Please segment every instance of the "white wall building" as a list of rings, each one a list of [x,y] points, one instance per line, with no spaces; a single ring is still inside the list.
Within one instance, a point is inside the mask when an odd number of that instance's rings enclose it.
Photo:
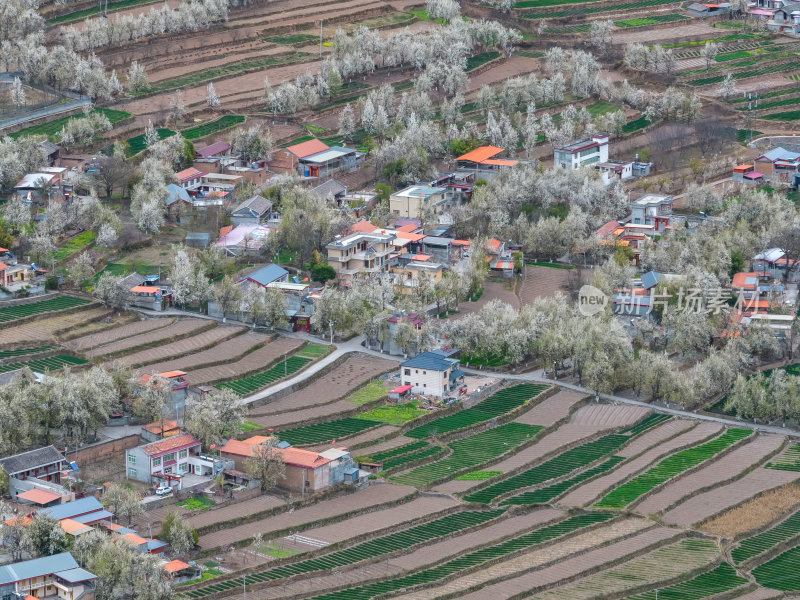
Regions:
[[[463,379],[464,373],[459,367],[459,360],[445,357],[441,354],[436,352],[424,352],[401,364],[400,373],[401,385],[413,385],[412,392],[420,394],[428,394],[443,397],[448,395]]]
[[[597,133],[590,137],[569,143],[554,150],[554,167],[574,169],[599,163],[607,162],[609,158],[609,135],[606,133]]]

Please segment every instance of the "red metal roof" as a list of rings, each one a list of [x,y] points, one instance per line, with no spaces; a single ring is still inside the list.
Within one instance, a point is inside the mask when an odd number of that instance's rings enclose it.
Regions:
[[[363,220],[352,224],[348,230],[349,233],[355,233],[359,232],[368,233],[374,232],[377,228],[372,224],[369,221]]]
[[[412,223],[407,223],[397,228],[396,227],[395,231],[400,232],[405,232],[412,233],[417,228],[416,224]]]
[[[487,165],[498,166],[515,166],[519,162],[514,160],[498,159],[488,159],[481,162],[481,164]]]
[[[412,389],[414,387],[411,385],[401,385],[389,391],[391,392],[388,393],[402,394]]]
[[[135,286],[130,289],[131,292],[144,293],[156,293],[160,291],[160,288],[155,286],[148,286],[138,285],[140,286]]]
[[[188,168],[176,173],[175,176],[181,183],[195,179],[208,174],[193,167]]]
[[[18,498],[41,505],[47,504],[61,498],[61,495],[35,488],[17,495]]]
[[[226,152],[231,149],[231,145],[227,143],[222,141],[218,141],[202,148],[196,151],[196,158],[207,158],[219,154]]]
[[[426,261],[430,260],[431,256],[430,255],[422,254],[417,254],[413,256],[412,255],[412,260],[417,261]]]
[[[287,147],[287,150],[296,156],[300,159],[330,149],[327,145],[316,138],[314,139]]]

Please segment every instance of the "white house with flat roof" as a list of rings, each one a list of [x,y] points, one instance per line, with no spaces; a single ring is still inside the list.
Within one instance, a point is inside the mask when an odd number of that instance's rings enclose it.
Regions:
[[[422,184],[416,184],[394,193],[390,195],[390,212],[394,215],[409,218],[420,218],[422,209],[429,206],[437,207],[445,203],[447,188],[433,187]]]
[[[554,167],[570,169],[574,169],[595,164],[608,162],[609,158],[609,135],[606,133],[598,133],[589,137],[569,143],[554,150]]]
[[[637,225],[653,225],[656,231],[663,231],[669,223],[672,213],[673,196],[661,194],[648,194],[633,201],[630,206],[631,212],[631,223]]]

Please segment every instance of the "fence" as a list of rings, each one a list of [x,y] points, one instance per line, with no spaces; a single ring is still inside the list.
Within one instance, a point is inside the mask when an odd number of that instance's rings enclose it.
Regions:
[[[69,461],[76,461],[79,465],[83,466],[111,458],[119,458],[119,454],[125,450],[139,446],[139,434],[132,434],[125,437],[98,443],[75,450],[69,449],[69,452],[65,455]]]

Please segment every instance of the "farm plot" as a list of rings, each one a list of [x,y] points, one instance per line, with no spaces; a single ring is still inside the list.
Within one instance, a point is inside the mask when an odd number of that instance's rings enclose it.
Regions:
[[[694,423],[682,420],[678,421],[673,420],[639,438],[621,450],[617,455],[631,459],[607,475],[595,479],[570,492],[562,499],[563,503],[574,506],[584,506],[590,503],[623,481],[649,467],[655,461],[679,449],[695,445],[719,433],[721,426],[713,423],[703,423],[695,427]],[[651,443],[640,449],[640,442],[644,443],[647,438]]]
[[[533,590],[554,586],[565,580],[572,580],[585,573],[590,573],[606,565],[611,565],[634,556],[652,547],[661,545],[680,536],[674,531],[663,528],[652,528],[636,535],[616,541],[599,548],[592,549],[577,556],[571,556],[539,569],[490,584],[473,593],[464,595],[460,599],[479,600],[497,600],[518,597],[531,598]]]
[[[43,315],[36,319],[2,329],[2,346],[12,346],[18,344],[26,344],[48,342],[55,340],[63,336],[100,328],[107,329],[115,323],[125,323],[130,321],[131,315],[127,314],[117,317],[116,312],[111,316],[106,308],[98,305],[94,305],[80,311],[51,316]],[[107,324],[105,319],[112,319],[112,325]]]
[[[498,497],[520,489],[533,486],[568,474],[575,470],[589,465],[597,460],[611,454],[635,436],[668,419],[667,415],[652,414],[635,426],[619,432],[606,435],[596,440],[568,450],[552,458],[541,464],[464,497],[467,502],[490,502]]]
[[[55,349],[57,346],[40,346],[38,347],[33,347],[20,349],[6,350],[0,351],[0,360],[6,361],[6,360],[47,351]]]
[[[248,395],[276,381],[293,374],[309,364],[312,360],[308,358],[293,355],[276,364],[271,368],[256,374],[236,380],[220,383],[215,386],[220,389],[230,389],[243,396]]]
[[[214,323],[201,319],[190,318],[180,320],[168,326],[95,347],[86,354],[90,356],[106,356],[158,342],[162,340],[168,340],[177,336],[185,336],[207,328],[213,327]]]
[[[774,459],[766,464],[766,468],[781,470],[794,471],[800,472],[800,444],[793,444],[778,456]]]
[[[426,448],[413,452],[399,456],[394,457],[383,461],[383,469],[385,470],[394,469],[409,463],[429,458],[435,458],[444,453],[445,449],[441,446],[431,445],[429,446],[426,442]]]
[[[625,600],[655,600],[659,599],[670,600],[699,600],[734,589],[750,582],[746,579],[738,576],[735,570],[730,564],[723,562],[715,568],[688,581],[662,588],[631,596]]]
[[[436,480],[450,477],[466,469],[471,468],[496,458],[535,437],[543,428],[539,426],[524,425],[512,422],[462,439],[451,442],[448,445],[452,452],[449,456],[430,464],[417,467],[408,472],[392,478],[397,482],[418,487],[424,487]]]
[[[568,416],[570,411],[576,404],[586,397],[584,394],[562,389],[555,394],[545,399],[519,417],[514,420],[519,423],[549,427]]]
[[[383,424],[379,422],[353,418],[344,418],[338,420],[285,430],[277,433],[280,439],[288,442],[293,445],[306,445],[330,441],[352,435]]]
[[[713,535],[730,539],[734,539],[749,532],[758,531],[775,523],[795,511],[800,503],[800,487],[795,482],[767,491],[742,504],[699,524],[698,528]]]
[[[543,599],[559,598],[573,600],[594,597],[599,589],[607,594],[621,594],[644,585],[673,578],[684,572],[710,563],[718,557],[718,547],[712,540],[692,539],[684,539],[677,543],[653,551],[643,556],[637,557],[621,565],[582,579],[574,583],[534,596]],[[747,583],[747,580],[737,576],[734,570],[729,564],[726,569],[712,570],[705,579],[694,583],[688,581],[680,588],[686,595],[668,594],[659,589],[659,598],[671,598],[685,600],[705,598],[716,590],[725,591]],[[701,595],[692,595],[703,589],[707,590]],[[650,598],[646,593],[643,598]]]
[[[785,443],[781,436],[773,435],[762,435],[732,451],[717,461],[675,482],[669,484],[663,489],[647,498],[637,506],[637,510],[643,514],[653,514],[664,510],[673,505],[696,490],[713,486],[733,478],[748,468],[759,463],[767,456],[777,451]]]
[[[423,440],[419,440],[408,444],[370,455],[369,458],[370,462],[381,462],[407,454],[415,452],[430,447],[429,443]]]
[[[281,337],[247,354],[238,360],[198,369],[190,372],[189,379],[192,384],[197,385],[227,379],[231,379],[254,372],[292,352],[302,345],[302,341],[295,338]]]
[[[681,14],[673,13],[672,14],[656,15],[645,17],[633,18],[624,20],[614,21],[614,26],[621,28],[627,28],[640,27],[664,23],[688,20],[691,18]]]
[[[189,354],[210,346],[216,346],[228,338],[244,333],[245,329],[236,326],[222,325],[186,338],[121,357],[119,360],[132,367],[153,363],[153,361],[161,360],[171,356],[178,357]]]
[[[0,308],[0,323],[4,323],[23,318],[55,311],[67,309],[90,304],[90,300],[85,299],[72,296],[58,296],[44,300],[27,303],[8,306]]]
[[[20,368],[27,367],[33,371],[43,373],[58,370],[64,367],[86,364],[87,360],[67,355],[58,355],[42,359],[25,361],[7,364],[0,366],[0,373],[12,371]]]
[[[785,73],[791,71],[797,70],[798,66],[796,61],[789,61],[791,62],[777,63],[763,66],[759,68],[735,72],[730,73],[733,79],[742,79],[778,73]],[[719,83],[725,79],[728,73],[724,75],[719,75],[695,79],[686,81],[686,83],[692,86],[701,86]]]
[[[376,596],[422,584],[429,584],[467,569],[502,557],[513,552],[536,546],[589,526],[601,523],[610,519],[612,515],[603,513],[591,513],[568,518],[554,524],[542,527],[531,532],[500,543],[467,554],[431,568],[426,569],[401,577],[317,596],[312,600],[367,600]]]
[[[524,304],[531,304],[535,299],[553,297],[559,292],[563,292],[566,288],[569,276],[569,270],[544,267],[539,267],[532,265],[525,265],[524,274],[519,290],[519,295],[520,301]]]
[[[573,477],[552,485],[514,496],[501,502],[500,505],[522,505],[546,503],[561,495],[570,489],[589,479],[613,469],[625,459],[619,456],[612,456],[608,460]]]
[[[800,590],[800,546],[796,546],[752,570],[752,575],[759,584],[768,588],[785,591],[795,591]]]
[[[181,132],[185,139],[194,140],[216,133],[222,130],[245,122],[245,117],[240,115],[226,115],[214,121],[183,130]]]
[[[637,518],[629,518],[610,522],[584,532],[580,532],[568,538],[540,548],[534,546],[532,550],[518,554],[499,563],[493,564],[440,584],[432,588],[425,588],[398,596],[404,600],[431,600],[442,597],[452,597],[467,590],[475,589],[484,584],[521,573],[605,545],[619,539],[635,535],[652,526],[650,522]],[[531,514],[537,515],[541,510]]]
[[[127,147],[126,148],[126,156],[131,157],[143,151],[146,147],[146,141],[144,133],[126,140]],[[165,128],[158,128],[156,132],[160,141],[176,134],[175,131]]]
[[[550,386],[535,384],[519,384],[496,392],[471,408],[462,410],[454,414],[437,419],[407,432],[405,436],[422,439],[435,434],[439,435],[470,427],[479,423],[487,421],[502,415],[526,403],[546,390]]]
[[[703,521],[714,515],[722,512],[729,508],[745,501],[762,492],[781,486],[799,478],[797,473],[758,468],[743,477],[730,483],[700,494],[689,499],[664,514],[664,521],[671,524],[683,524],[687,526]]]
[[[731,551],[731,557],[734,563],[738,565],[769,550],[773,547],[779,544],[787,541],[800,535],[800,512],[795,512],[786,519],[769,529],[756,535],[752,536],[741,541],[738,546]]]
[[[284,397],[254,409],[248,417],[256,422],[265,426],[271,426],[273,416],[332,402],[344,397],[351,391],[381,374],[396,367],[399,363],[395,361],[371,357],[363,354],[355,354],[347,358],[345,362],[330,371],[309,385]],[[340,410],[346,410],[343,406]],[[349,408],[353,408],[352,403]]]
[[[157,318],[155,319],[136,320],[138,321],[118,327],[107,328],[102,331],[74,339],[69,341],[68,346],[77,351],[84,351],[94,347],[133,336],[143,334],[173,324],[176,320],[172,318]]]
[[[642,9],[670,3],[670,0],[641,0],[641,1],[607,5],[595,7],[585,7],[578,9],[570,9],[555,11],[538,11],[522,15],[522,18],[529,19],[552,18],[561,18],[601,13],[605,12]]]
[[[248,352],[263,346],[272,339],[272,336],[254,332],[246,329],[244,334],[235,336],[220,343],[209,349],[178,358],[165,360],[158,363],[149,364],[138,369],[139,372],[162,372],[172,370],[192,371],[196,366],[210,366],[215,364],[235,362]]]
[[[752,430],[747,429],[731,428],[719,437],[698,446],[681,451],[663,460],[659,464],[615,489],[598,502],[594,507],[621,509],[627,506],[652,489],[679,474],[712,458],[732,445],[753,434]]]
[[[24,136],[43,135],[54,140],[69,120],[84,118],[84,114],[58,118],[47,122],[27,127],[9,134],[12,139],[17,139]],[[128,112],[103,108],[97,108],[93,111],[101,112],[108,118],[112,125],[122,120],[131,116]]]
[[[69,240],[56,251],[53,256],[54,260],[59,261],[63,260],[69,257],[92,244],[96,238],[96,233],[92,231],[86,231]]]
[[[452,534],[459,531],[486,523],[501,516],[505,511],[499,510],[462,511],[411,528],[363,542],[349,548],[321,556],[281,566],[258,573],[252,573],[242,578],[246,584],[253,584],[276,580],[300,574],[326,570],[367,560],[378,559],[382,555],[413,547],[418,544]],[[187,593],[190,598],[199,598],[214,593],[237,589],[241,584],[241,580],[237,579],[213,584]]]

